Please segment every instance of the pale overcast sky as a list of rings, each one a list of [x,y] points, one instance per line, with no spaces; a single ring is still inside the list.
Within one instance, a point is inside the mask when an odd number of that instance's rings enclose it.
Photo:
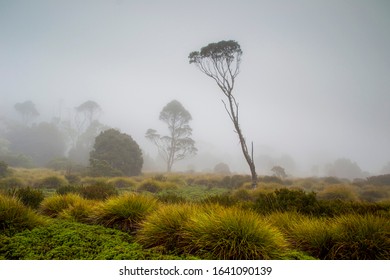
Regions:
[[[358,163],[361,168],[374,173],[381,169],[390,159],[390,0],[292,0],[186,1],[96,0],[58,1],[0,0],[0,115],[10,115],[15,103],[31,99],[42,114],[40,121],[60,116],[65,119],[70,110],[88,99],[98,102],[105,112],[101,121],[133,136],[141,147],[152,153],[156,150],[145,141],[144,134],[148,128],[165,129],[158,119],[159,112],[171,99],[177,99],[192,115],[193,139],[199,143],[199,153],[241,155],[237,137],[221,102],[222,95],[215,83],[188,62],[188,54],[212,42],[223,40],[237,40],[243,51],[241,67],[234,93],[240,104],[241,125],[248,142],[254,141],[256,155],[270,154],[274,156],[290,154],[302,170],[343,157]]]

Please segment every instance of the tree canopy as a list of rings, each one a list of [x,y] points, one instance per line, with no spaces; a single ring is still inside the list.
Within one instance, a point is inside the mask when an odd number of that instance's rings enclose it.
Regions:
[[[158,134],[156,130],[152,129],[147,130],[145,137],[154,143],[158,149],[161,156],[166,163],[167,167],[167,172],[170,172],[174,163],[175,162],[183,159],[189,155],[193,155],[196,154],[197,150],[195,146],[195,142],[191,137],[192,133],[192,129],[189,125],[190,120],[192,120],[191,114],[187,111],[179,101],[173,100],[164,107],[160,113],[159,119],[167,124],[169,133],[165,137]]]
[[[132,138],[132,137],[115,129],[109,129],[100,133],[95,139],[93,149],[90,153],[90,163],[93,171],[98,171],[97,173],[101,175],[103,170],[108,170],[108,168],[113,175],[118,175],[118,171],[124,175],[131,176],[135,176],[141,173],[143,162],[142,152],[137,143]]]

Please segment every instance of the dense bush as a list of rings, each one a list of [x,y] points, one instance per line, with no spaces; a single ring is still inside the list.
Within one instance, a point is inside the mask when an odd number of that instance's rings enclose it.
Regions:
[[[296,211],[300,213],[307,214],[315,213],[318,209],[318,204],[315,193],[306,193],[301,190],[292,190],[284,188],[275,191],[272,193],[260,193],[255,203],[254,208],[257,212],[264,213],[269,213],[277,211]]]
[[[112,196],[114,196],[118,195],[118,192],[114,186],[105,184],[98,184],[94,185],[86,186],[78,188],[78,192],[83,198],[97,200],[104,200]]]
[[[149,214],[157,208],[157,200],[150,196],[138,195],[131,193],[125,193],[125,194],[109,199],[97,207],[92,215],[92,219],[94,223],[108,227],[118,229],[132,233],[139,229],[139,225],[145,218]]]
[[[380,186],[390,186],[390,174],[383,174],[385,175],[374,176],[368,177],[367,180],[368,183],[373,185]]]
[[[57,189],[63,186],[67,185],[67,181],[64,178],[56,176],[49,176],[42,179],[37,183],[37,187],[42,188],[46,188]]]
[[[45,220],[23,204],[23,203],[16,199],[5,195],[0,195],[0,230],[3,234],[8,235],[12,235],[18,232],[22,231],[26,229],[31,229],[37,226],[45,224]]]
[[[4,161],[0,161],[0,178],[6,177],[9,173],[8,166]]]
[[[127,234],[119,231],[98,226],[85,225],[77,223],[72,223],[64,221],[56,221],[48,226],[36,228],[31,231],[26,231],[9,238],[0,239],[0,259],[21,260],[145,260],[178,259],[178,257],[171,255],[163,255],[149,250],[145,250],[138,244],[133,242],[133,238]]]
[[[44,198],[44,195],[42,190],[34,189],[30,187],[25,187],[27,188],[23,188],[15,189],[14,192],[15,196],[20,199],[21,202],[25,205],[30,207],[34,209],[37,209]]]
[[[70,193],[78,193],[79,189],[79,187],[72,185],[68,185],[60,187],[56,190],[57,195],[58,194],[63,195]]]
[[[20,178],[10,177],[6,177],[8,178],[4,178],[0,179],[0,189],[10,189],[24,187],[25,184],[24,183]]]

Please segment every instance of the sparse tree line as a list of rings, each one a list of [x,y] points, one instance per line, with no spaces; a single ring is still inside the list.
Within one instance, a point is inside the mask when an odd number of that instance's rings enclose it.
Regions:
[[[99,104],[94,101],[89,100],[74,108],[74,117],[64,120],[56,118],[49,122],[34,123],[34,120],[39,116],[39,112],[32,101],[27,101],[15,104],[14,108],[20,115],[20,122],[1,119],[4,129],[0,131],[0,161],[10,166],[19,167],[50,167],[54,169],[64,169],[69,173],[82,170],[88,166],[88,174],[94,176],[132,176],[140,174],[144,163],[142,152],[140,147],[131,136],[103,124],[99,121],[99,117],[103,111]],[[192,118],[189,113],[178,100],[173,100],[164,107],[160,114],[160,118],[168,127],[168,135],[161,135],[151,128],[147,130],[145,137],[154,143],[158,149],[160,155],[166,163],[167,171],[170,172],[174,163],[196,153],[195,141],[191,138],[192,130],[189,123]]]
[[[112,176],[123,175],[131,176],[140,174],[144,161],[141,149],[131,136],[103,124],[99,121],[99,117],[103,111],[99,104],[94,101],[89,100],[74,108],[73,115],[67,119],[56,118],[49,122],[33,123],[40,114],[35,105],[31,100],[14,104],[14,108],[20,116],[20,122],[14,122],[0,118],[0,160],[11,166],[30,167],[39,166],[46,166],[61,169],[66,169],[70,172],[81,167],[89,166],[90,175]],[[239,44],[235,41],[230,40],[209,44],[198,51],[191,52],[188,58],[190,64],[195,64],[199,70],[214,80],[223,94],[222,102],[237,134],[244,158],[248,165],[251,175],[252,187],[256,187],[258,182],[253,147],[253,143],[249,146],[241,128],[239,120],[239,103],[233,92],[237,77],[240,72],[241,57],[243,53]],[[147,129],[145,137],[155,145],[160,156],[165,162],[167,172],[171,172],[174,163],[197,153],[195,142],[192,138],[192,129],[189,124],[192,119],[191,115],[178,100],[172,100],[160,112],[159,120],[167,125],[168,130],[167,134],[161,134],[153,129]],[[368,177],[369,175],[361,170],[357,164],[347,159],[339,159],[325,167],[329,176],[351,179]],[[284,179],[288,176],[284,166],[274,164],[264,171],[271,171],[274,176]],[[215,166],[214,171],[218,173],[230,172],[229,167],[220,163]],[[390,173],[390,162],[383,168],[382,173]],[[318,172],[315,166],[312,171]]]

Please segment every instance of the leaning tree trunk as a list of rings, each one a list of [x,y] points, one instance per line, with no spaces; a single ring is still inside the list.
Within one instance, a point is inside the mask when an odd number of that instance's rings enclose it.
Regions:
[[[253,153],[251,156],[249,153],[244,136],[243,136],[238,120],[238,105],[235,100],[233,96],[230,94],[227,95],[229,101],[230,113],[228,112],[233,123],[235,128],[235,132],[238,134],[241,147],[242,151],[251,171],[251,182],[252,188],[256,188],[257,186],[257,176],[255,168],[255,164],[253,158]],[[233,108],[235,107],[236,109]]]

